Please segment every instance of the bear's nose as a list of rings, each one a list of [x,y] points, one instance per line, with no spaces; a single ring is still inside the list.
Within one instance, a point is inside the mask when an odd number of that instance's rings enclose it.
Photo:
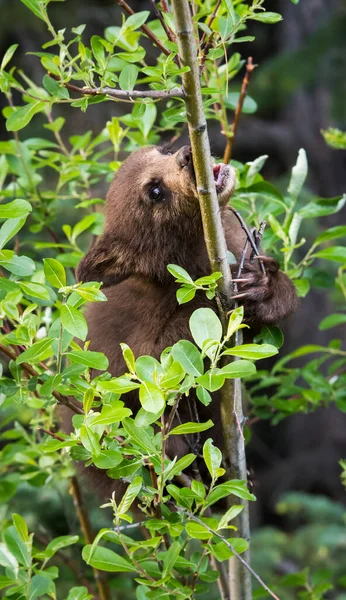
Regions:
[[[181,148],[177,153],[176,158],[177,163],[181,168],[186,167],[191,165],[192,161],[191,150],[191,146],[187,145]]]

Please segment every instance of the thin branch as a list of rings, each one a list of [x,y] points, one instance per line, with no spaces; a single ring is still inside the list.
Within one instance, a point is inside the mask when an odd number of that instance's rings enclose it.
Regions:
[[[203,68],[206,61],[211,44],[213,39],[216,32],[214,30],[209,37],[203,49],[203,53],[201,58],[200,65],[201,69]]]
[[[226,545],[249,572],[260,584],[266,592],[276,600],[280,600],[270,589],[261,578],[251,567],[246,561],[241,554],[237,552],[232,544],[221,534],[214,530],[210,527],[203,521],[190,512],[186,509],[177,506],[177,510],[185,513],[188,517],[201,525],[206,529],[213,535],[219,538]]]
[[[69,409],[78,414],[84,414],[83,410],[72,402],[68,397],[62,395],[58,392],[54,390],[52,394],[60,404],[67,406]],[[29,374],[34,377],[38,377],[38,381],[41,385],[43,383],[40,378],[40,374],[29,364],[24,362],[20,364],[20,367]],[[10,359],[15,361],[18,357],[17,354],[8,347],[0,343],[0,351],[7,355]]]
[[[147,25],[143,24],[140,28],[145,35],[162,51],[166,56],[170,56],[171,52],[165,48],[161,42],[149,28]],[[128,14],[131,15],[135,14],[135,11],[123,0],[115,0],[118,5]]]
[[[246,234],[249,242],[252,248],[253,252],[256,256],[259,256],[259,252],[256,244],[253,238],[253,236],[249,230],[244,220],[238,211],[231,206],[229,206],[230,211],[231,210],[238,220],[242,228]],[[259,260],[260,266],[263,273],[266,274],[265,268],[262,260]]]
[[[247,90],[252,72],[257,67],[253,63],[252,56],[247,59],[246,70],[243,80],[241,90],[238,101],[237,106],[235,111],[234,120],[232,124],[231,129],[227,142],[223,158],[223,162],[227,164],[231,161],[234,140],[238,126],[241,113],[247,92]]]
[[[156,0],[151,0],[153,7],[154,12],[157,18],[159,19],[162,26],[169,40],[175,44],[176,40],[174,32],[167,26],[165,21],[160,10],[159,9],[156,4]],[[178,56],[177,58],[180,66],[180,61]]]
[[[86,507],[85,505],[77,478],[75,476],[71,478],[71,484],[70,493],[72,495],[78,518],[83,535],[87,544],[92,544],[94,540],[94,534]],[[92,567],[98,591],[100,600],[111,600],[111,595],[105,573],[101,572],[97,568]]]
[[[50,73],[50,76],[64,85],[68,89],[80,94],[93,96],[104,95],[120,100],[125,100],[134,101],[139,98],[166,99],[174,97],[184,98],[184,90],[181,88],[174,88],[170,90],[124,90],[112,88],[107,86],[95,88],[85,87],[80,87],[67,82],[63,82],[56,76]]]
[[[211,16],[210,17],[207,22],[206,25],[210,28],[216,16],[216,15],[221,3],[221,0],[218,0],[216,5]],[[202,47],[206,39],[207,34],[205,31],[202,36],[200,44],[201,44],[201,48]],[[212,33],[210,37],[213,35]]]

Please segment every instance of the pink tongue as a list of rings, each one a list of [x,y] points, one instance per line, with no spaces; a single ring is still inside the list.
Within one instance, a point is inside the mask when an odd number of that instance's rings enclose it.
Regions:
[[[217,165],[213,167],[213,170],[214,180],[217,181],[220,170],[220,165]]]

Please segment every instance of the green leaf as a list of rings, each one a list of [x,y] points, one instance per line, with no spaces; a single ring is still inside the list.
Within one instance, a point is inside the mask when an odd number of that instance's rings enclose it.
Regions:
[[[82,313],[77,309],[67,304],[61,306],[60,312],[60,316],[63,327],[70,333],[74,336],[84,341],[86,339],[88,328],[86,320]]]
[[[20,565],[28,567],[30,566],[30,557],[28,547],[26,543],[22,539],[15,526],[10,526],[5,530],[4,534],[4,538],[8,548]]]
[[[247,18],[258,21],[268,24],[273,24],[278,22],[282,20],[282,16],[278,13],[266,11],[267,12],[253,13]]]
[[[326,330],[336,326],[339,325],[346,323],[346,314],[331,314],[326,317],[320,322],[319,326],[319,330]]]
[[[66,600],[92,600],[93,596],[92,595],[88,593],[88,589],[86,587],[82,586],[80,587],[73,587],[69,592],[68,596]]]
[[[209,539],[212,535],[212,533],[201,524],[194,521],[187,521],[185,528],[188,535],[192,538],[203,540],[205,540]]]
[[[53,287],[60,288],[66,286],[66,275],[65,270],[62,264],[58,260],[51,258],[43,258],[44,270],[45,276],[47,280]]]
[[[64,536],[60,536],[56,538],[49,542],[46,548],[46,550],[47,550],[52,553],[52,555],[63,548],[69,547],[70,546],[78,542],[80,536],[76,535],[66,535]]]
[[[210,545],[210,548],[213,555],[217,560],[221,562],[230,558],[234,553],[230,548],[225,542],[221,541],[220,543]],[[249,545],[247,541],[243,538],[230,538],[226,540],[231,544],[234,549],[239,555],[247,550]]]
[[[133,90],[137,80],[139,69],[133,64],[127,64],[122,70],[119,76],[119,85],[122,90],[129,91]]]
[[[335,246],[329,247],[321,250],[313,255],[314,258],[321,258],[326,260],[330,260],[342,263],[346,262],[346,246]]]
[[[138,124],[138,126],[142,132],[146,140],[151,131],[156,119],[157,111],[155,103],[151,102],[145,105],[145,110],[144,114],[142,118]]]
[[[195,433],[199,432],[204,431],[212,427],[213,427],[214,423],[209,419],[206,423],[200,423],[188,422],[178,426],[171,430],[168,435],[179,435]]]
[[[44,17],[40,8],[40,0],[21,0],[21,2],[27,6],[37,17],[44,21]]]
[[[282,240],[286,243],[288,239],[288,238],[285,232],[281,226],[278,220],[271,214],[268,216],[268,220],[273,231],[278,238]]]
[[[135,567],[126,559],[111,550],[100,546],[96,547],[92,555],[91,552],[92,545],[89,544],[83,548],[82,556],[86,563],[102,571],[113,572],[132,572],[136,571]]]
[[[90,42],[92,50],[92,51],[97,62],[103,70],[104,69],[105,69],[107,65],[105,58],[105,49],[102,43],[100,36],[94,34],[91,38]]]
[[[7,65],[10,61],[15,52],[18,47],[18,44],[12,44],[7,50],[3,58],[1,63],[0,70],[4,70]]]
[[[140,384],[131,380],[127,377],[123,376],[118,378],[114,378],[110,380],[98,382],[98,386],[101,390],[106,391],[110,391],[118,394],[122,394],[139,388]]]
[[[54,585],[51,578],[44,573],[42,574],[38,574],[33,576],[30,582],[29,590],[28,597],[27,595],[28,600],[34,600],[38,598],[41,598],[50,592],[52,592]]]
[[[108,360],[104,354],[100,352],[87,351],[83,350],[76,350],[65,353],[71,361],[73,363],[84,365],[86,367],[95,369],[100,370],[106,370],[108,367]]]
[[[167,265],[167,269],[175,278],[178,283],[194,284],[192,283],[194,283],[192,279],[188,273],[181,267],[177,265],[172,264],[168,264],[170,265]]]
[[[168,479],[173,479],[174,476],[180,473],[186,469],[189,465],[193,463],[197,456],[193,454],[188,454],[183,457],[174,463],[174,462],[165,469],[164,476],[165,481]]]
[[[246,481],[240,480],[231,480],[231,481],[220,484],[215,487],[209,494],[206,500],[205,507],[210,506],[225,497],[232,495],[239,497],[245,500],[255,501],[256,497],[248,491]]]
[[[29,535],[27,525],[25,521],[21,515],[14,513],[12,516],[13,522],[18,534],[23,542],[26,543],[29,541]]]
[[[24,294],[28,296],[40,299],[46,300],[50,300],[49,290],[44,286],[40,284],[32,282],[20,282],[20,286]]]
[[[220,320],[212,309],[208,308],[201,308],[194,311],[190,318],[189,323],[190,330],[194,340],[199,347],[202,348],[203,344],[206,340],[216,340],[220,342],[222,335],[222,326]]]
[[[52,347],[53,339],[49,338],[45,338],[35,343],[17,357],[16,362],[17,364],[21,364],[24,362],[28,362],[32,364],[36,364],[48,358],[52,353]]]
[[[225,376],[221,373],[219,369],[217,371],[209,370],[203,375],[197,378],[196,382],[201,386],[206,389],[210,392],[215,392],[223,386],[225,380]]]
[[[162,554],[162,558],[160,555],[160,560],[163,560],[163,566],[162,577],[169,575],[175,564],[181,549],[181,545],[176,541],[171,544],[171,545],[167,551]]]
[[[17,199],[12,201],[5,204],[0,204],[0,219],[16,218],[17,219],[27,216],[32,210],[30,203],[25,200]]]
[[[310,289],[310,284],[309,280],[305,279],[298,279],[293,282],[295,286],[297,292],[297,296],[301,298],[306,296]]]
[[[16,573],[18,570],[18,562],[11,552],[9,550],[5,543],[0,543],[0,565],[6,568],[8,568],[13,569]]]
[[[254,114],[257,110],[257,104],[253,98],[247,95],[246,95],[243,103],[242,110],[243,114]],[[237,108],[240,95],[240,92],[230,92],[227,97],[224,98],[224,102],[227,108],[230,108],[234,110]]]
[[[323,242],[338,238],[346,236],[346,226],[336,226],[331,228],[330,228],[325,231],[318,236],[315,241],[314,244],[320,244]]]
[[[226,349],[222,354],[230,355],[252,360],[256,360],[269,357],[274,355],[278,353],[278,349],[270,344],[264,344],[260,345],[256,344],[245,344],[232,348]]]
[[[160,378],[159,383],[160,381],[160,387],[166,389],[174,389],[181,382],[185,375],[185,372],[182,366],[178,362],[174,361],[172,363]]]
[[[342,196],[337,196],[339,197],[324,199],[326,198],[319,198],[312,201],[303,207],[299,212],[300,216],[304,219],[309,218],[315,218],[329,215],[334,214],[338,212],[345,206],[346,200],[346,193]]]
[[[187,374],[198,376],[203,374],[204,368],[203,361],[200,353],[196,347],[189,341],[185,340],[181,340],[175,344],[172,348],[172,355],[175,360],[181,364]]]
[[[118,507],[117,514],[126,514],[134,501],[138,495],[142,487],[142,477],[136,477],[130,484],[127,488]]]
[[[150,13],[149,11],[140,11],[133,14],[126,20],[121,29],[121,33],[120,33],[119,37],[122,35],[127,31],[133,31],[139,28],[144,24],[148,17]]]
[[[244,308],[245,307],[242,306],[238,307],[232,311],[229,319],[226,337],[229,340],[232,336],[239,328],[242,323],[244,315]]]
[[[284,336],[282,331],[279,327],[275,326],[262,326],[260,333],[253,338],[255,343],[263,343],[272,345],[280,349],[283,344],[284,340]]]
[[[212,399],[212,398],[208,391],[202,387],[200,386],[198,386],[196,390],[196,393],[199,400],[206,406],[207,406],[211,403]]]
[[[74,291],[81,297],[89,302],[92,302],[107,301],[107,297],[103,293],[102,291],[95,287],[95,288],[89,286],[85,286],[84,284],[80,287],[75,289]]]
[[[41,112],[45,108],[46,104],[40,101],[36,101],[26,105],[12,112],[6,122],[6,127],[7,131],[17,131],[23,128],[28,125],[32,118],[36,113]]]
[[[34,261],[29,258],[25,256],[16,256],[12,251],[4,250],[0,252],[0,265],[15,275],[19,276],[19,277],[32,275],[34,272],[36,267]],[[1,236],[1,230],[0,232],[0,238]]]
[[[224,374],[225,378],[240,378],[247,377],[252,375],[256,372],[256,368],[254,364],[247,360],[236,360],[226,365],[220,369],[220,373]]]
[[[195,287],[191,286],[183,285],[183,286],[179,288],[176,292],[176,297],[179,304],[184,304],[190,301],[195,297],[197,289]]]
[[[101,450],[98,437],[92,430],[91,428],[86,425],[82,425],[80,432],[80,438],[84,447],[93,455],[96,457],[100,454]]]
[[[109,469],[114,468],[122,462],[123,457],[120,451],[108,449],[108,450],[101,449],[100,453],[97,456],[93,456],[93,462],[96,467],[100,469]]]
[[[100,413],[96,413],[88,417],[88,421],[92,426],[99,425],[103,425],[108,426],[120,421],[125,418],[131,415],[132,411],[128,408],[123,406],[123,402],[116,402],[113,404],[107,404],[103,406]]]
[[[120,344],[120,345],[125,362],[129,370],[132,374],[135,374],[135,358],[133,353],[131,349],[127,344],[123,343]]]
[[[147,453],[152,454],[150,453],[159,454],[154,445],[153,438],[149,436],[149,435],[146,429],[136,427],[136,426],[132,418],[127,418],[123,420],[123,426],[127,433],[138,446]]]
[[[222,458],[222,454],[219,448],[215,447],[211,438],[210,438],[203,444],[203,456],[205,463],[212,478],[214,481],[217,477],[217,470],[221,465]]]
[[[296,199],[300,193],[306,179],[308,171],[308,165],[307,160],[306,153],[304,149],[300,149],[298,155],[297,161],[295,166],[293,167],[291,177],[288,188],[288,192],[292,197]]]
[[[164,395],[158,387],[154,384],[150,382],[145,381],[140,385],[139,392],[139,399],[142,406],[146,411],[152,413],[156,414],[163,408],[165,404],[165,400]]]
[[[22,228],[26,221],[26,217],[22,217],[20,218],[11,218],[6,220],[3,224],[0,229],[0,249],[2,249],[12,237],[14,237],[18,231]],[[17,257],[15,255],[13,260],[23,258],[21,257]],[[24,276],[28,275],[28,273],[23,273]]]
[[[157,380],[158,375],[162,373],[162,367],[160,363],[154,358],[150,356],[143,355],[135,361],[135,369],[138,379],[155,384]]]
[[[218,530],[219,530],[227,526],[229,522],[230,521],[237,517],[244,508],[244,506],[242,505],[232,505],[227,511],[221,518],[218,525]]]

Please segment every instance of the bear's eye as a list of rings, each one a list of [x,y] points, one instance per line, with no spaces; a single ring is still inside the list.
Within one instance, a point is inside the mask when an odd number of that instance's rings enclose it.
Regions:
[[[160,201],[164,198],[163,189],[160,187],[162,186],[154,185],[149,191],[149,198],[154,201],[156,202]]]

